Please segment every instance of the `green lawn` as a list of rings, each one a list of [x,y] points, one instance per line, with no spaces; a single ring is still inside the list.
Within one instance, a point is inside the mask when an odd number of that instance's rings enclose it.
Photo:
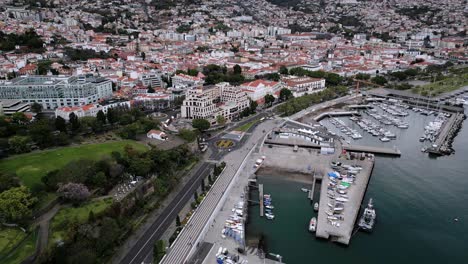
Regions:
[[[106,209],[112,204],[113,198],[108,198],[100,200],[94,201],[86,203],[79,207],[67,207],[60,209],[51,221],[50,226],[49,241],[49,245],[55,243],[63,238],[68,227],[70,223],[75,221],[79,223],[83,223],[87,221],[89,216],[89,212],[92,210],[95,215],[101,213]]]
[[[245,132],[249,130],[253,125],[259,121],[260,120],[256,119],[243,125],[235,129],[236,131],[240,131]]]
[[[92,144],[60,148],[56,149],[18,155],[12,157],[4,160],[0,161],[0,171],[3,171],[11,173],[15,172],[22,181],[24,185],[31,187],[37,183],[41,183],[41,177],[51,171],[62,167],[72,160],[83,158],[91,159],[95,160],[114,151],[122,151],[126,145],[131,145],[139,150],[145,150],[146,146],[135,141],[127,140],[119,141],[96,144]]]
[[[466,74],[456,75],[451,77],[447,77],[446,79],[425,85],[419,86],[412,89],[412,92],[415,93],[420,94],[424,96],[436,96],[440,94],[449,92],[454,91],[468,85],[468,73],[464,73]]]
[[[0,230],[0,259],[1,259],[7,255],[13,248],[16,245],[23,239],[25,238],[27,234],[18,228],[1,227]]]
[[[2,227],[0,231],[0,264],[19,264],[25,259],[33,254],[36,246],[37,232],[35,231],[29,235],[24,241],[23,239],[28,235],[17,228],[8,228]],[[7,255],[13,247],[15,247],[20,241],[21,243],[19,246],[11,255],[7,257]]]

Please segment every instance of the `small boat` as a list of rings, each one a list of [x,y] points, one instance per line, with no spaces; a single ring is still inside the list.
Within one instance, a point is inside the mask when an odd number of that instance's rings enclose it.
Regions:
[[[272,205],[266,205],[265,207],[268,209],[274,209],[274,206]]]
[[[383,137],[379,139],[383,142],[389,142],[390,140],[390,139],[386,137]]]
[[[267,219],[272,220],[276,217],[272,214],[268,213],[267,213],[265,215]]]
[[[371,197],[369,200],[368,206],[365,209],[362,216],[361,217],[358,224],[360,228],[366,231],[372,231],[373,227],[375,223],[376,215],[375,209],[373,207],[373,201]]]
[[[420,142],[424,142],[426,139],[426,137],[424,136],[420,137],[419,140]]]
[[[316,230],[316,221],[317,221],[315,217],[311,218],[309,225],[309,231],[311,232],[315,232]]]
[[[427,150],[426,146],[425,148],[424,146],[421,150],[421,152],[426,152]]]
[[[317,211],[319,210],[319,204],[317,201],[314,205],[314,210]]]
[[[334,199],[337,201],[342,202],[346,202],[349,200],[346,198],[338,197]]]
[[[306,192],[310,191],[306,188],[301,188],[301,191]]]

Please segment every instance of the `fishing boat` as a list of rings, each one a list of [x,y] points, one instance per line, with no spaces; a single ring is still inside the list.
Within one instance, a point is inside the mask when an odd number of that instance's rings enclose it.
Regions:
[[[317,201],[314,205],[314,210],[317,211],[319,210],[319,204]]]
[[[358,224],[360,228],[366,231],[372,231],[373,227],[375,223],[376,218],[376,214],[375,210],[373,206],[373,201],[371,197],[369,200],[369,202],[363,213],[363,214],[360,219]]]
[[[316,230],[316,221],[317,221],[315,217],[311,218],[309,225],[309,231],[311,232],[315,232]]]

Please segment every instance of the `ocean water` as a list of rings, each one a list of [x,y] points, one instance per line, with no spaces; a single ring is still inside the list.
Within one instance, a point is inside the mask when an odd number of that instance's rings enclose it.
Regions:
[[[315,238],[314,234],[308,232],[308,224],[311,217],[315,215],[312,205],[305,194],[300,189],[303,184],[275,177],[261,176],[258,181],[264,184],[265,193],[272,194],[275,216],[273,222],[259,217],[257,207],[251,207],[250,222],[247,228],[248,235],[264,233],[269,252],[282,255],[284,262],[289,264],[310,263],[317,261],[326,261],[330,263],[401,263],[468,263],[468,126],[466,119],[453,144],[456,153],[449,156],[431,158],[420,150],[424,144],[418,141],[423,132],[423,127],[435,118],[419,115],[410,111],[411,115],[404,119],[410,123],[410,128],[406,130],[389,127],[397,135],[397,139],[387,143],[383,143],[360,129],[356,124],[354,128],[360,131],[364,138],[353,143],[390,147],[397,146],[402,152],[401,158],[377,157],[364,202],[372,196],[377,212],[377,221],[373,233],[358,232],[352,237],[349,247]],[[346,118],[341,118],[351,126],[352,122]]]

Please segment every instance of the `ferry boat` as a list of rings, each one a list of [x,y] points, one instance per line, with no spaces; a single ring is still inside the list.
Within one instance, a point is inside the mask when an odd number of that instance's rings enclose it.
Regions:
[[[315,232],[316,230],[316,221],[317,221],[315,217],[311,218],[309,225],[309,231],[311,232]]]
[[[371,197],[369,201],[369,202],[363,213],[363,214],[360,219],[358,224],[360,228],[366,231],[372,231],[373,227],[375,223],[376,217],[376,213],[374,208],[373,207],[373,201]]]

